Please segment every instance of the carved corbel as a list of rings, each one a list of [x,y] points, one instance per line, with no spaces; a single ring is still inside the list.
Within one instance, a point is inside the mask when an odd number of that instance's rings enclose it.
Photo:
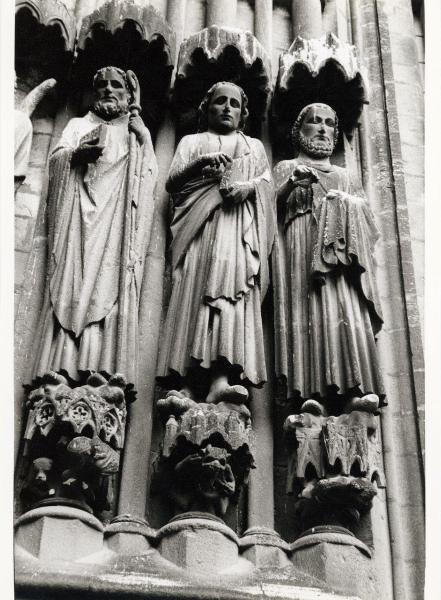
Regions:
[[[59,0],[16,0],[16,48],[15,65],[19,89],[25,94],[37,86],[43,81],[54,77],[61,86],[66,80],[72,63],[76,32],[76,24],[74,14]]]
[[[126,70],[130,69],[136,73],[140,83],[143,113],[143,117],[149,129],[155,131],[167,105],[167,97],[175,56],[175,34],[160,14],[149,4],[140,5],[132,0],[111,0],[83,19],[78,36],[78,54],[75,62],[73,77],[84,108],[90,104],[92,90],[91,85],[94,73],[100,68],[111,64]]]
[[[158,401],[158,408],[164,419],[165,425],[160,457],[155,466],[155,474],[152,492],[163,494],[174,503],[176,514],[192,511],[210,513],[219,517],[224,516],[231,501],[237,500],[242,486],[247,482],[250,469],[255,467],[251,449],[253,435],[249,409],[244,405],[235,405],[223,402],[216,404],[197,403],[187,398],[168,397]]]
[[[297,496],[296,512],[304,529],[324,525],[351,527],[359,521],[360,517],[371,509],[373,498],[376,494],[375,482],[378,487],[384,487],[384,476],[382,471],[378,437],[379,417],[370,412],[355,410],[352,413],[329,417],[306,412],[298,415],[290,415],[286,420],[284,426],[289,457],[287,492]]]
[[[107,377],[97,373],[86,374],[83,381],[74,382],[58,373],[50,372],[35,380],[31,386],[27,386],[28,396],[27,404],[29,411],[24,439],[22,470],[21,500],[25,509],[46,505],[69,505],[97,514],[111,510],[124,440],[127,409],[125,404],[135,398],[131,385],[127,385],[124,376],[117,374]]]
[[[265,115],[271,89],[271,64],[264,48],[250,32],[234,28],[220,27],[213,25],[187,38],[181,45],[179,54],[173,100],[177,121],[179,135],[190,134],[197,130],[197,109],[208,89],[217,81],[231,81],[242,87],[249,99],[249,133],[255,133]]]
[[[355,46],[341,41],[331,32],[317,39],[305,39],[299,36],[294,41],[288,51],[280,54],[279,69],[273,104],[273,115],[275,123],[275,136],[282,149],[290,147],[290,132],[292,124],[303,107],[314,102],[321,102],[330,105],[338,114],[341,131],[350,139],[361,115],[363,105],[368,102],[368,89],[365,69],[361,66]]]

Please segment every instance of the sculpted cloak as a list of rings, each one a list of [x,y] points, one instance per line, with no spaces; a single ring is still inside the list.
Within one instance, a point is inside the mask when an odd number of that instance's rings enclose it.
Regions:
[[[138,345],[138,319],[139,297],[153,216],[154,192],[157,176],[157,164],[150,138],[141,147],[128,131],[128,113],[110,121],[105,121],[90,111],[85,117],[71,119],[50,158],[47,217],[49,254],[48,259],[47,289],[36,343],[34,376],[52,370],[66,370],[71,377],[76,377],[77,371],[90,370],[124,373],[130,382],[135,382]],[[103,153],[96,163],[83,167],[71,167],[72,153],[85,135],[91,134],[98,126],[104,128],[105,144]]]
[[[178,387],[190,370],[197,368],[198,381],[202,380],[214,363],[219,362],[228,367],[230,383],[263,384],[266,379],[261,310],[261,304],[269,285],[269,272],[268,259],[272,248],[275,232],[275,200],[269,166],[263,146],[260,141],[238,132],[229,182],[253,182],[256,196],[229,208],[225,206],[218,181],[200,176],[188,182],[172,196],[174,212],[171,227],[172,292],[165,323],[158,365],[158,381],[167,388]],[[184,137],[178,146],[169,174],[170,180],[203,154],[219,151],[219,136],[206,132]]]
[[[385,395],[377,354],[375,337],[383,324],[375,277],[374,247],[379,235],[372,214],[361,187],[351,180],[347,170],[334,165],[322,168],[312,165],[316,170],[325,190],[339,190],[345,193],[343,199],[327,199],[321,184],[315,183],[307,187],[295,187],[279,208],[279,235],[274,254],[273,269],[275,295],[276,373],[287,381],[287,398],[304,400],[375,393],[383,400]],[[275,186],[279,189],[288,179],[297,165],[306,164],[295,159],[279,162],[274,171]]]

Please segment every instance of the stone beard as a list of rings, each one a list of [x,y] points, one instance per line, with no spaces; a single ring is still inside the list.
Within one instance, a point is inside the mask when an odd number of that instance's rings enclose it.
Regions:
[[[385,395],[377,353],[375,337],[382,325],[381,311],[375,279],[374,248],[378,235],[373,216],[360,185],[346,169],[331,164],[329,160],[336,140],[337,121],[335,113],[328,105],[316,104],[304,108],[293,129],[293,137],[300,151],[298,158],[279,162],[273,171],[278,197],[279,236],[273,256],[274,291],[275,296],[276,368],[277,375],[286,383],[286,397],[300,405],[309,398],[319,400],[331,414],[339,413],[349,402],[371,393],[378,395],[382,403]]]
[[[111,104],[109,100],[105,100],[97,99],[93,104],[92,109],[95,114],[100,117],[107,121],[114,119],[120,116],[128,113],[128,109],[129,103],[126,101],[122,101],[114,98]]]

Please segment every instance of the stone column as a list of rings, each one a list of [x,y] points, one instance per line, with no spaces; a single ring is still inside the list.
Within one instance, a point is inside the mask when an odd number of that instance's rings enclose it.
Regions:
[[[254,30],[255,36],[264,47],[270,57],[271,56],[272,48],[272,20],[273,0],[255,0],[254,17]]]
[[[321,0],[292,0],[292,18],[293,36],[294,40],[298,36],[309,39],[314,38],[319,38],[322,33],[322,21]]]
[[[213,25],[217,25],[220,27],[234,27],[236,24],[237,0],[207,0],[206,26],[209,27]]]

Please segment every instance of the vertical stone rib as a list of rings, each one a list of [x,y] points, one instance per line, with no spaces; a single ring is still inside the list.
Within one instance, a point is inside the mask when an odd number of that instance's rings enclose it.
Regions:
[[[274,496],[273,457],[274,453],[273,444],[273,422],[272,418],[273,388],[272,382],[270,381],[261,389],[252,391],[253,400],[251,406],[254,430],[257,442],[254,451],[255,455],[256,469],[250,472],[248,499],[248,527],[265,527],[274,528]],[[256,0],[255,5],[254,25],[256,37],[270,56],[272,49],[272,0]],[[262,130],[262,139],[271,166],[272,160],[272,152],[268,128],[268,119],[265,119]],[[266,356],[271,357],[271,343],[273,334],[269,325],[269,317],[267,313],[264,325],[265,346]],[[267,368],[268,373],[272,372],[272,367],[268,363]]]
[[[255,36],[264,47],[268,54],[268,56],[271,56],[272,50],[272,20],[273,0],[255,0],[254,17],[254,28]]]
[[[418,377],[422,368],[414,368],[421,359],[422,351],[414,330],[419,325],[411,313],[415,300],[413,267],[408,229],[407,201],[401,162],[401,143],[399,137],[389,42],[381,1],[371,0],[361,3],[351,0],[354,41],[360,49],[369,68],[370,104],[367,109],[368,123],[363,123],[361,142],[371,175],[372,193],[370,199],[381,233],[381,242],[378,251],[380,292],[385,319],[385,328],[379,337],[378,344],[389,403],[382,415],[383,452],[387,484],[387,499],[393,570],[394,599],[405,600],[422,598],[424,572],[423,559],[418,550],[423,546],[424,515],[423,482],[421,467],[421,451],[418,433]],[[403,531],[403,523],[414,523],[411,533]]]
[[[298,36],[308,39],[321,37],[322,31],[322,21],[321,0],[292,0],[292,18],[293,36],[294,40]]]
[[[119,498],[118,510],[120,514],[127,513],[144,518],[148,497],[148,482],[153,419],[155,378],[159,339],[159,328],[161,320],[165,261],[166,229],[166,219],[169,197],[165,189],[165,183],[174,152],[175,136],[172,116],[167,112],[158,134],[155,146],[155,152],[159,168],[156,197],[156,206],[155,221],[145,267],[144,283],[141,292],[139,323],[140,331],[138,401],[133,404],[130,409]],[[176,33],[177,49],[183,38],[185,19],[186,0],[169,0],[167,7],[167,19],[169,24]]]
[[[217,25],[220,27],[236,27],[237,0],[207,0],[206,26],[209,27],[213,25]]]

